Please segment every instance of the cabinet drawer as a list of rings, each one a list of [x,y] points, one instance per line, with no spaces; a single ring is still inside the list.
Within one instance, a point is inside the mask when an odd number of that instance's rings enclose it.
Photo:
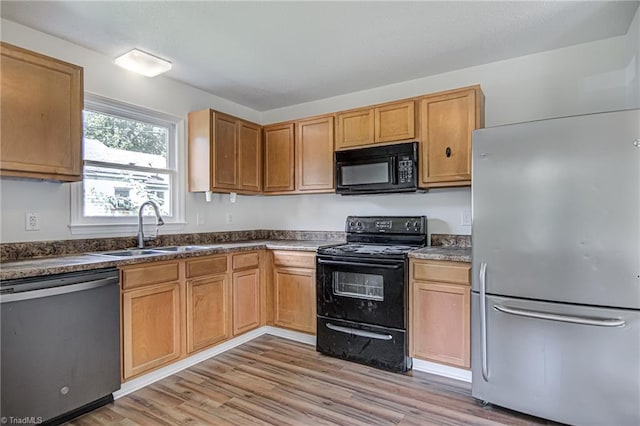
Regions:
[[[470,263],[445,261],[426,261],[412,260],[412,278],[416,280],[445,282],[468,285],[470,284],[470,271],[471,267]]]
[[[162,263],[152,263],[148,263],[122,268],[122,288],[126,290],[143,286],[179,280],[179,267],[178,262]]]
[[[278,266],[293,267],[315,269],[315,253],[303,252],[279,251],[274,251],[273,254],[274,264]]]
[[[213,275],[223,273],[227,271],[227,255],[223,256],[219,256],[200,258],[186,261],[186,277],[191,278],[209,275]]]
[[[232,269],[235,270],[249,268],[254,268],[258,267],[259,263],[259,256],[258,252],[252,252],[246,253],[236,254],[232,255]]]

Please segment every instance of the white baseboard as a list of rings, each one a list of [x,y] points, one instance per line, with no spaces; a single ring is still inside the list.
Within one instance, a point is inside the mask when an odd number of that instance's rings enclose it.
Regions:
[[[444,365],[414,358],[413,359],[413,369],[418,371],[425,372],[442,376],[466,382],[471,383],[472,377],[471,371],[454,367]]]
[[[316,336],[271,326],[263,326],[208,349],[142,376],[123,383],[120,390],[113,393],[114,399],[117,399],[136,391],[157,381],[174,374],[210,358],[241,345],[263,335],[268,334],[306,344],[316,346]],[[413,359],[413,369],[467,382],[471,382],[471,372],[466,370],[417,359]]]
[[[294,331],[276,327],[266,326],[265,329],[265,333],[275,336],[295,341],[306,344],[316,346],[316,336]]]
[[[113,393],[114,399],[117,399],[136,391],[157,381],[174,374],[201,362],[252,340],[264,334],[268,334],[307,344],[314,345],[316,340],[315,336],[270,326],[263,326],[211,348],[139,377],[126,382],[122,384],[120,390]]]

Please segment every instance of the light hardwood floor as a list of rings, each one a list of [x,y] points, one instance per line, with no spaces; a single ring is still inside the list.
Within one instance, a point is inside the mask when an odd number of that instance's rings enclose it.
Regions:
[[[415,371],[405,374],[395,374],[324,356],[316,352],[315,347],[271,336],[265,335],[160,381],[74,420],[71,425],[347,425],[515,425],[550,424],[543,420],[495,407],[483,407],[471,397],[469,384]]]

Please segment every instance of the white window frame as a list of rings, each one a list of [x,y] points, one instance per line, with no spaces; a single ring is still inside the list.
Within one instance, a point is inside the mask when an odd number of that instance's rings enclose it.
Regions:
[[[184,146],[184,120],[171,115],[131,105],[93,94],[85,93],[84,109],[159,125],[169,128],[167,168],[171,181],[171,208],[173,215],[169,217],[163,217],[165,225],[158,229],[160,233],[173,232],[183,230],[185,226],[185,166],[182,151],[179,147]],[[137,216],[117,217],[90,217],[84,216],[83,182],[72,183],[71,196],[71,220],[69,226],[72,234],[108,234],[112,236],[134,236],[137,230]],[[94,161],[87,161],[83,160],[83,164],[124,169],[132,169],[126,165],[119,165]],[[145,218],[145,231],[155,229],[154,221]],[[145,210],[145,216],[149,214],[151,209]],[[142,169],[136,166],[136,170]]]

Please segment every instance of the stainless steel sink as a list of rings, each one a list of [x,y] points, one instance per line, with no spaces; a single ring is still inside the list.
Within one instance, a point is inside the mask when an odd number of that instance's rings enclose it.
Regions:
[[[101,253],[97,253],[97,254],[109,256],[120,257],[130,257],[137,256],[154,255],[158,255],[164,253],[158,250],[144,249],[128,249],[130,250],[125,250],[110,252]]]
[[[186,252],[203,250],[215,248],[218,246],[209,246],[189,245],[184,246],[174,246],[162,247],[154,248],[153,250],[165,252]]]

